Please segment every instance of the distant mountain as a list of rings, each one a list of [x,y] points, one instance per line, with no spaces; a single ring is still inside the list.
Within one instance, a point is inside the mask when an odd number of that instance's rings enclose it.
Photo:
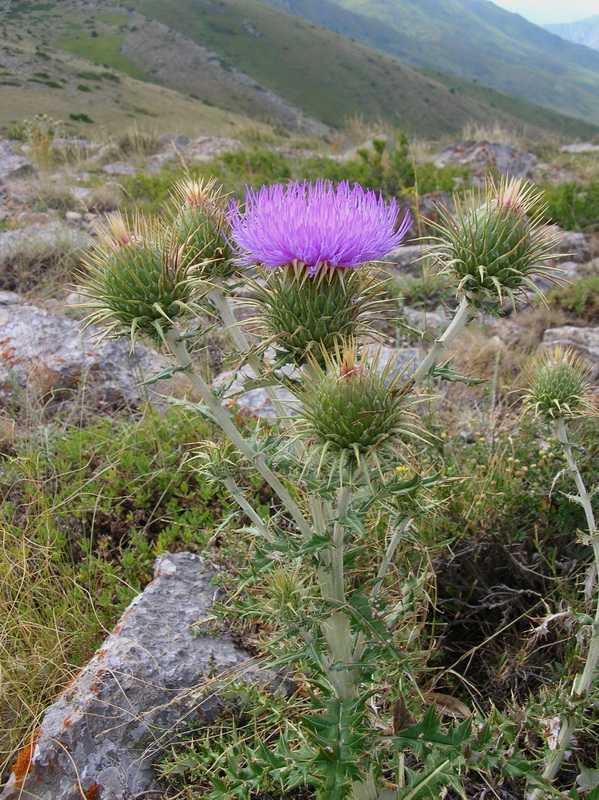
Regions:
[[[580,45],[584,45],[595,50],[599,50],[599,14],[577,22],[549,25],[543,26],[549,31],[557,35],[566,40]]]
[[[200,119],[209,116],[209,110],[268,123],[307,135],[318,135],[331,128],[341,128],[353,117],[383,121],[399,128],[431,138],[445,134],[459,134],[466,123],[489,125],[497,122],[511,128],[556,132],[573,137],[593,137],[598,127],[466,80],[415,68],[259,0],[128,0],[126,9],[118,0],[31,2],[0,2],[0,39],[22,57],[5,63],[0,85],[10,90],[10,120],[23,108],[23,116],[53,108],[62,115],[83,113],[93,118],[110,115],[110,101],[118,118],[140,115],[170,120],[171,130],[178,127],[183,101],[187,121],[195,108]],[[100,76],[108,71],[121,78],[128,88],[127,98]],[[0,105],[0,119],[8,112],[3,90]],[[81,67],[84,58],[96,65],[95,72]],[[331,12],[346,14],[340,6],[328,2]],[[136,102],[135,92],[150,99]],[[236,126],[235,119],[229,116],[229,128]],[[157,109],[162,95],[164,108]]]
[[[561,38],[485,0],[341,0],[262,0],[271,5],[328,28],[418,67],[433,69],[479,83],[573,116],[599,123],[599,54]]]

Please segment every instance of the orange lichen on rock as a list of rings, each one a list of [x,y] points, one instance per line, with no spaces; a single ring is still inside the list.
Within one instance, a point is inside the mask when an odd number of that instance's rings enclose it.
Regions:
[[[85,790],[83,794],[86,800],[96,800],[100,787],[98,784],[92,784]]]
[[[30,770],[33,754],[36,742],[42,728],[38,728],[30,734],[28,742],[18,754],[13,765],[12,770],[15,777],[15,787],[19,788]]]

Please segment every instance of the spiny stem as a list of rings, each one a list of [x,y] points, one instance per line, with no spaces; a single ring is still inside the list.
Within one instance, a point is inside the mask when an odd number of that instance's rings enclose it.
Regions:
[[[597,575],[599,571],[599,532],[597,528],[591,500],[591,495],[587,490],[572,452],[571,445],[568,438],[565,420],[561,417],[556,423],[556,432],[565,454],[568,465],[574,477],[582,506],[584,511],[594,553],[594,563],[590,569],[585,586],[585,596],[588,602],[592,599],[593,592],[597,587]]]
[[[185,345],[178,331],[173,328],[166,334],[165,339],[173,355],[183,368],[187,377],[209,409],[217,423],[238,449],[255,467],[258,472],[271,487],[294,519],[305,540],[309,541],[312,537],[312,527],[288,491],[266,463],[263,457],[255,452],[249,443],[239,432],[233,423],[229,414],[200,375],[194,370],[192,361]]]
[[[590,495],[587,491],[569,442],[565,420],[561,418],[556,421],[556,433],[564,451],[569,468],[573,475],[578,491],[581,504],[583,506],[594,552],[595,561],[590,574],[594,576],[590,592],[597,588],[596,576],[599,563],[599,533],[596,528]],[[598,596],[595,616],[592,628],[591,639],[583,671],[574,679],[570,697],[575,700],[586,696],[592,688],[599,663],[599,598]],[[546,783],[550,783],[558,772],[571,739],[576,730],[576,716],[569,714],[562,717],[556,748],[549,755],[541,776]],[[546,789],[537,787],[528,796],[528,800],[539,800],[547,793]],[[587,592],[589,588],[587,580]]]
[[[446,348],[458,335],[476,314],[476,309],[471,306],[468,300],[464,297],[461,301],[451,322],[441,337],[437,339],[428,354],[415,371],[411,379],[412,383],[416,384],[425,379],[436,365]]]
[[[241,330],[232,310],[227,297],[219,283],[215,281],[216,287],[209,292],[208,297],[218,311],[227,332],[231,337],[238,350],[243,354],[248,365],[256,378],[260,377],[265,369],[264,362],[252,350],[251,346],[242,330]],[[275,387],[265,387],[266,393],[275,408],[280,424],[284,427],[288,427],[289,423],[287,419],[289,413],[282,402]]]
[[[338,499],[336,515],[336,520],[333,527],[333,550],[332,563],[333,593],[336,600],[341,604],[345,604],[344,571],[344,536],[345,528],[341,521],[347,514],[352,497],[352,490],[351,485],[347,484],[341,488]]]

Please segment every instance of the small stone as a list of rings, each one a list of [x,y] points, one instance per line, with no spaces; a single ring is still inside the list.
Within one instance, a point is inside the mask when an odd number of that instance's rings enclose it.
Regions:
[[[82,213],[75,211],[67,211],[65,214],[65,219],[71,221],[79,221],[83,219],[83,217]]]
[[[387,271],[398,277],[402,277],[406,275],[419,275],[422,271],[422,260],[423,250],[420,245],[404,245],[395,249],[382,258],[380,262]]]
[[[137,170],[132,165],[121,162],[114,162],[116,163],[106,164],[101,167],[103,171],[109,174],[123,175],[134,176],[137,174]]]

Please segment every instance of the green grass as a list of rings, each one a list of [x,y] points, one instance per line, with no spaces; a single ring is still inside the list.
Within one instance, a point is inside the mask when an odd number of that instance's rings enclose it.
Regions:
[[[518,105],[493,108],[486,100],[464,92],[455,95],[442,83],[382,54],[254,0],[225,0],[217,7],[191,0],[174,0],[166,4],[158,0],[133,0],[132,5],[147,16],[156,19],[219,55],[222,64],[245,72],[263,86],[275,92],[310,115],[336,128],[342,127],[350,117],[358,113],[371,120],[383,119],[393,126],[430,136],[459,131],[466,121],[489,122],[497,118],[509,126],[526,124],[519,117],[520,109]],[[213,86],[207,91],[207,77],[195,82],[193,75],[172,75],[172,83],[227,107],[239,107],[250,115],[256,114],[256,99]],[[543,127],[554,126],[561,131],[569,124],[576,130],[576,124],[557,116],[555,120],[543,119]],[[248,19],[259,36],[248,30]]]
[[[547,298],[550,306],[560,309],[570,315],[576,320],[582,320],[589,325],[599,325],[599,274],[590,277],[578,280],[568,285],[553,290]]]
[[[188,459],[193,444],[213,435],[211,426],[176,411],[163,416],[149,410],[143,416],[101,417],[87,428],[51,422],[31,429],[28,434],[10,444],[0,438],[0,581],[0,612],[5,623],[0,638],[0,672],[3,678],[0,726],[7,734],[0,747],[0,772],[37,722],[42,711],[77,669],[89,658],[130,601],[152,577],[153,558],[165,551],[201,550],[228,511],[228,504],[219,491],[199,481]]]
[[[118,26],[125,25],[129,23],[129,18],[127,15],[119,13],[111,13],[109,14],[103,14],[98,16],[97,19],[109,25]]]
[[[139,80],[147,80],[147,76],[141,68],[121,53],[119,49],[126,34],[109,31],[101,31],[97,37],[92,37],[87,34],[73,34],[62,36],[58,39],[58,45],[66,50],[103,66],[115,69]]]

